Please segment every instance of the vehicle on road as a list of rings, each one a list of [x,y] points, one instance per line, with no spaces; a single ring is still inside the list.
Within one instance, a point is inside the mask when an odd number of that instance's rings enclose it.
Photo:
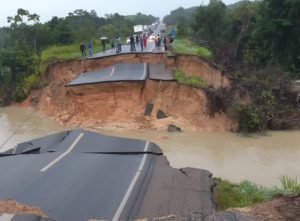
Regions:
[[[145,26],[141,25],[135,25],[134,28],[134,33],[142,33],[144,29],[143,27]]]
[[[166,25],[162,23],[160,25],[160,31],[163,33],[167,32],[166,31]]]

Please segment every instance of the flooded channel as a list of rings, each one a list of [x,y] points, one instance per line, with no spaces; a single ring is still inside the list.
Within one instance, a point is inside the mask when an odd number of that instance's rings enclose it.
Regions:
[[[232,181],[237,182],[247,179],[259,184],[270,186],[279,184],[278,176],[283,175],[287,175],[300,178],[300,131],[276,132],[269,132],[264,135],[247,136],[226,132],[219,133],[209,132],[187,132],[171,134],[166,132],[144,132],[128,131],[123,129],[113,130],[100,130],[103,134],[150,140],[158,144],[162,149],[170,162],[171,166],[178,168],[185,167],[192,167],[206,169],[210,171],[217,177],[221,177]],[[13,108],[8,108],[0,109],[0,141],[1,151],[11,148],[17,143],[55,132],[65,129],[60,127],[50,120],[38,113],[28,110]]]

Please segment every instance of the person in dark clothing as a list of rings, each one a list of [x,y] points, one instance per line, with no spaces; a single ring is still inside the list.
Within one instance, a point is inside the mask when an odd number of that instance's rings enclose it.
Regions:
[[[115,52],[120,53],[122,52],[122,45],[120,35],[117,39],[117,51]]]
[[[101,39],[102,49],[104,53],[106,50],[106,39]]]
[[[158,50],[160,50],[161,44],[161,38],[159,34],[157,36],[157,46]]]
[[[130,37],[130,51],[132,52],[136,51],[134,38],[132,34]]]
[[[84,43],[81,43],[80,47],[80,51],[81,51],[83,57],[87,56],[86,55],[86,51],[85,53],[86,47]]]
[[[139,46],[139,37],[140,36],[136,35],[136,45]]]
[[[144,47],[143,36],[142,34],[140,37],[140,43],[141,51],[143,51]]]
[[[167,39],[166,35],[163,39],[164,49],[166,52],[167,50]]]
[[[115,39],[112,38],[111,41],[111,53],[115,52],[116,51],[115,48]]]

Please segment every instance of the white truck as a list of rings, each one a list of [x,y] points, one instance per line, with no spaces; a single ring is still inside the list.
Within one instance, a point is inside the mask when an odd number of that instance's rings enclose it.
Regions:
[[[160,25],[160,30],[163,34],[166,30],[166,25],[162,23]]]
[[[135,25],[134,28],[134,33],[142,33],[143,31],[143,25]]]

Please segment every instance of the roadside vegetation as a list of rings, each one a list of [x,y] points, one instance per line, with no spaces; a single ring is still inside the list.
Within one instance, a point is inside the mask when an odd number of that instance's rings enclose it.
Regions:
[[[244,207],[253,205],[257,203],[261,203],[266,201],[277,195],[286,195],[286,196],[298,194],[300,193],[300,184],[297,180],[297,178],[292,178],[288,176],[284,175],[279,178],[281,182],[282,186],[280,187],[268,187],[259,186],[249,181],[244,181],[239,184],[234,184],[228,181],[217,178],[214,179],[216,185],[215,190],[215,199],[219,210],[225,210],[229,208],[240,207]]]
[[[176,81],[181,84],[188,85],[199,88],[207,88],[208,86],[206,82],[202,79],[200,77],[194,76],[188,76],[183,72],[177,69],[173,73],[173,75]]]
[[[271,129],[300,128],[300,114],[297,102],[297,92],[289,90],[291,82],[300,78],[300,15],[299,11],[300,1],[281,0],[241,1],[231,5],[225,5],[221,0],[210,0],[208,5],[202,5],[196,8],[180,9],[173,10],[163,21],[168,25],[177,27],[177,38],[182,39],[187,39],[191,42],[196,42],[205,47],[211,52],[210,61],[231,79],[233,89],[239,90],[242,95],[241,99],[250,100],[249,104],[239,104],[235,101],[225,98],[228,110],[234,110],[230,114],[236,118],[239,123],[241,132],[253,132]],[[179,52],[185,50],[189,53],[196,54],[197,50],[194,50],[194,46],[184,44],[179,40]],[[230,97],[233,95],[220,91],[225,96]]]
[[[207,48],[199,46],[200,45],[194,44],[189,40],[187,39],[175,39],[174,43],[173,44],[173,51],[175,54],[184,55],[195,55],[203,58],[207,60],[210,60],[212,54],[211,53]]]
[[[133,26],[140,23],[141,21],[145,24],[151,24],[159,19],[153,16],[137,13],[136,15],[126,16],[119,15],[118,13],[106,15],[103,17],[99,17],[94,10],[88,11],[79,9],[69,13],[65,18],[54,17],[49,21],[45,23],[40,23],[39,16],[24,9],[18,9],[16,15],[8,17],[10,27],[0,28],[0,95],[1,93],[0,105],[7,104],[11,102],[24,100],[32,88],[38,88],[41,84],[39,79],[46,69],[47,65],[57,61],[61,61],[79,58],[82,57],[79,48],[81,43],[87,44],[88,40],[92,40],[93,52],[101,51],[100,41],[99,38],[104,35],[109,38],[105,47],[109,49],[110,45],[109,43],[111,38],[117,38],[119,35],[124,42],[128,36],[133,33]]]

